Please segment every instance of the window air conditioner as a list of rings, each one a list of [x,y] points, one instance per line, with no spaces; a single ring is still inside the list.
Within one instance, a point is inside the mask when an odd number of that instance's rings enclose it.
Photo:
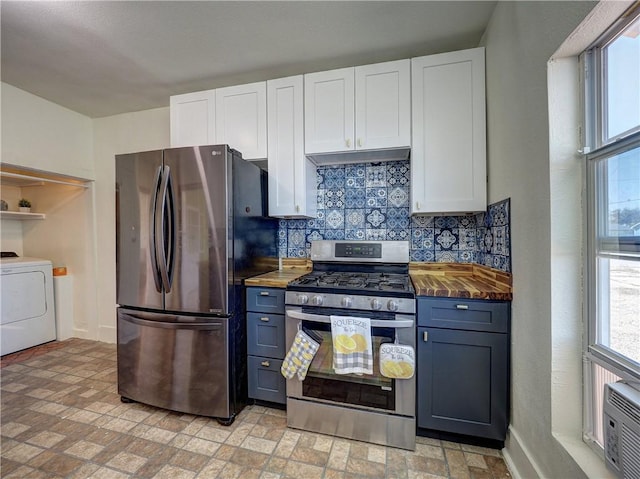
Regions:
[[[619,477],[626,479],[640,479],[640,390],[636,389],[623,381],[605,384],[604,397],[603,425],[604,429],[604,447],[606,466]]]

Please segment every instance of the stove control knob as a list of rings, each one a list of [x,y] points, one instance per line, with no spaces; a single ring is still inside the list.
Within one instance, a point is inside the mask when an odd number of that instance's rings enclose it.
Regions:
[[[348,308],[352,306],[353,302],[352,298],[350,297],[343,297],[341,301],[342,306]]]
[[[372,299],[371,302],[371,308],[374,310],[380,310],[382,307],[380,300],[376,299]]]
[[[393,300],[389,300],[387,304],[387,308],[388,310],[393,312],[398,311],[399,307],[398,303],[397,302]]]
[[[307,304],[309,301],[309,299],[307,295],[305,294],[300,294],[302,295],[298,295],[298,304]]]
[[[321,306],[323,303],[323,297],[319,295],[316,295],[311,299],[311,303],[316,306]]]

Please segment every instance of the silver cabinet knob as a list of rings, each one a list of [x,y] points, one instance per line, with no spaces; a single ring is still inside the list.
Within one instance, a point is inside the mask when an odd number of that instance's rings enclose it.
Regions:
[[[393,300],[389,300],[387,304],[387,309],[390,311],[394,312],[398,310],[399,308],[399,306],[397,302]]]
[[[299,295],[298,296],[298,304],[306,304],[309,302],[309,298],[307,295],[303,294]]]
[[[381,302],[377,299],[373,299],[371,302],[371,308],[374,310],[379,310],[383,307],[382,306]]]
[[[342,297],[341,303],[343,307],[347,307],[348,308],[352,306],[353,301],[351,297],[344,297],[343,299]]]
[[[321,306],[323,303],[323,297],[318,295],[316,296],[315,296],[311,299],[311,303],[316,306]]]

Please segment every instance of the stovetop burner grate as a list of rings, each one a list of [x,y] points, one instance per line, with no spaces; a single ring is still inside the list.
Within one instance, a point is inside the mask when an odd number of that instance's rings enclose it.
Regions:
[[[408,274],[403,274],[375,272],[369,273],[355,272],[343,272],[313,271],[293,281],[290,285],[307,288],[311,290],[315,288],[325,288],[335,290],[346,290],[349,292],[368,292],[387,291],[410,292],[412,291],[410,280]]]

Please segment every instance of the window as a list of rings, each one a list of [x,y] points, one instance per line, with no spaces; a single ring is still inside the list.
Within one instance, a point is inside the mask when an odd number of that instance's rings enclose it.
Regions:
[[[588,300],[585,352],[586,368],[585,393],[587,408],[585,416],[585,434],[601,446],[603,441],[601,428],[602,398],[604,383],[622,378],[640,381],[640,8],[636,7],[621,19],[583,55],[585,96],[587,178],[588,272],[587,292]]]

